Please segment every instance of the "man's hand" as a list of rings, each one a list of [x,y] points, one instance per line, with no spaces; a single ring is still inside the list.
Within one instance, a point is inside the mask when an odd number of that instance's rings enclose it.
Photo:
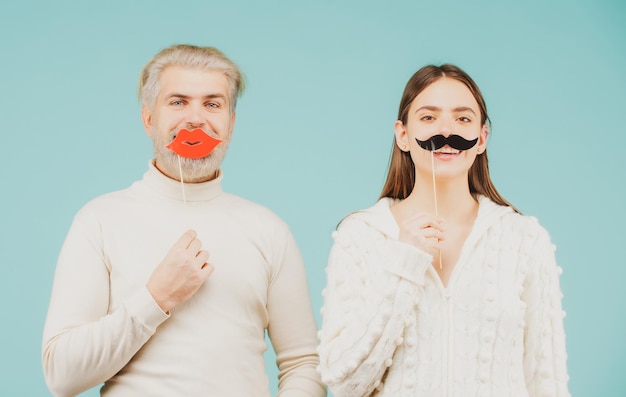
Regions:
[[[147,287],[156,302],[165,313],[169,312],[173,307],[193,296],[214,270],[214,266],[207,262],[209,255],[207,251],[201,250],[202,244],[196,237],[197,233],[192,229],[183,234],[179,240],[174,244],[160,264],[156,267],[147,283]]]

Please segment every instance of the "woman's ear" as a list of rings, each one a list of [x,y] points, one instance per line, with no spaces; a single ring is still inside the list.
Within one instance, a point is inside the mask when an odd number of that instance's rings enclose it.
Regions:
[[[489,128],[487,124],[483,124],[479,138],[477,152],[478,150],[478,154],[482,153],[486,150],[486,146],[489,133]]]
[[[410,150],[408,133],[404,124],[401,120],[397,120],[394,125],[395,141],[400,150],[405,152]]]

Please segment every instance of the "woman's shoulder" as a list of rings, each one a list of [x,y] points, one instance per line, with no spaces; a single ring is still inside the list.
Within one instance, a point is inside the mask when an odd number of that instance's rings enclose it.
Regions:
[[[343,232],[371,230],[383,233],[389,235],[394,235],[397,231],[397,226],[390,209],[395,200],[388,198],[381,198],[373,205],[367,208],[349,213],[337,224],[337,232]]]
[[[499,229],[505,232],[530,239],[538,239],[550,241],[550,235],[544,226],[539,222],[538,218],[532,215],[527,215],[517,212],[511,207],[498,204],[483,196],[479,197],[480,207],[483,217],[488,218],[495,224],[499,224]]]

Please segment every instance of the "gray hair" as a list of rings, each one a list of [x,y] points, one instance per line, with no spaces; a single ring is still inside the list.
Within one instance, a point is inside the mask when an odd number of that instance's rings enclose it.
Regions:
[[[171,46],[162,50],[153,57],[143,68],[140,77],[138,94],[140,103],[152,110],[156,103],[156,99],[160,90],[160,76],[162,71],[171,66],[180,66],[186,68],[210,71],[217,70],[223,72],[229,82],[230,100],[230,111],[234,112],[236,106],[237,98],[241,96],[244,90],[244,77],[238,66],[217,49],[213,47],[201,47],[192,45],[180,44]]]

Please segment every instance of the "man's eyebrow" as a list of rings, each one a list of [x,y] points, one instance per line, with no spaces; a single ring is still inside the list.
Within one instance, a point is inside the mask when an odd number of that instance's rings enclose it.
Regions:
[[[224,94],[218,93],[214,93],[216,94],[208,94],[203,96],[203,98],[207,99],[220,98],[226,99],[226,96]]]
[[[171,93],[166,97],[167,99],[174,98],[188,99],[192,97],[191,96],[183,94],[175,93]],[[220,93],[216,93],[214,94],[208,94],[201,97],[205,99],[222,98],[226,99],[226,96]]]
[[[190,97],[187,95],[175,93],[172,93],[166,96],[167,100],[168,99],[176,97],[176,98],[187,99]]]

